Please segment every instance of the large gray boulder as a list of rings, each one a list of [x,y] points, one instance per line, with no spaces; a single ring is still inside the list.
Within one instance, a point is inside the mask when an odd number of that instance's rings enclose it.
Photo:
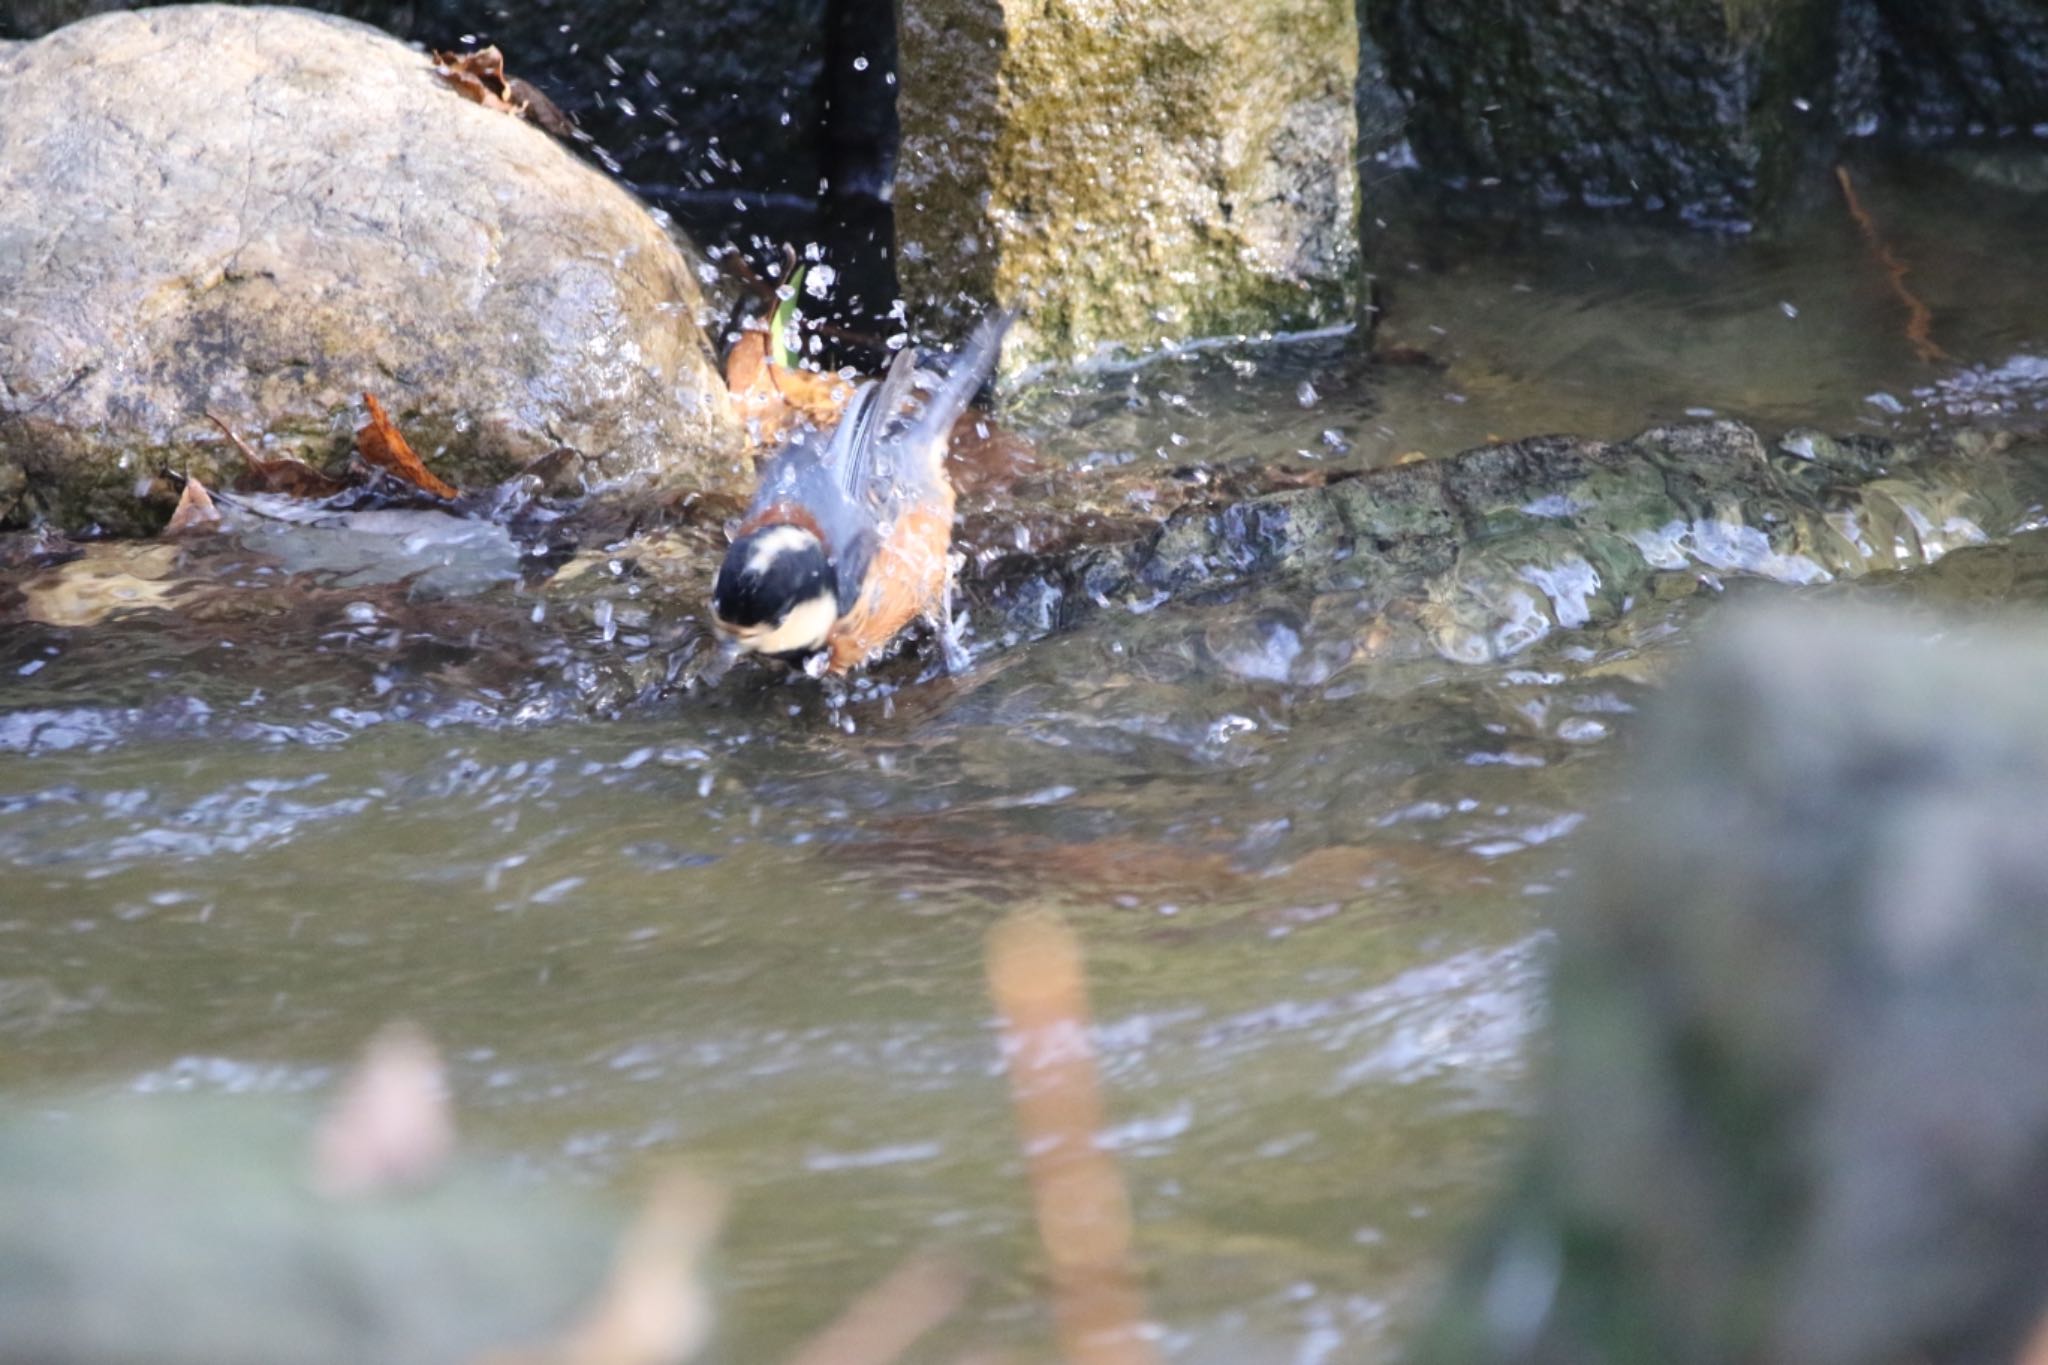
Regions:
[[[1359,309],[1357,81],[1360,45],[1353,0],[1048,0],[905,0],[899,31],[901,141],[894,194],[898,269],[913,321],[955,331],[993,299],[1026,307],[1006,349],[1007,361],[1082,359],[1107,346],[1147,350],[1166,340],[1350,321]]]
[[[1975,633],[1807,613],[1752,618],[1704,651],[1647,734],[1634,787],[1601,818],[1582,911],[1562,926],[1552,994],[1551,1054],[1541,1112],[1518,1180],[1415,1353],[1418,1361],[1828,1365],[2013,1361],[2043,1315],[2048,1222],[2048,848],[2040,833],[2048,789],[2048,645],[2036,625]]]
[[[162,518],[136,501],[136,481],[165,465],[217,481],[237,467],[204,415],[210,410],[319,464],[340,454],[361,418],[360,392],[376,391],[433,469],[458,485],[495,480],[563,444],[577,449],[590,484],[721,477],[740,445],[701,322],[696,264],[632,196],[530,124],[463,99],[434,75],[428,57],[359,24],[291,9],[194,5],[96,16],[0,54],[0,349],[0,518],[135,530]]]

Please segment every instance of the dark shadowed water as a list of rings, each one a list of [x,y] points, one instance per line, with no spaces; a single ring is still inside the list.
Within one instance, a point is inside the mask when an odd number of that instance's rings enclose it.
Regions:
[[[1608,629],[1555,636],[1504,665],[1369,661],[1353,604],[1254,587],[1006,649],[986,639],[970,676],[920,681],[904,669],[847,702],[748,670],[695,688],[697,584],[627,574],[587,551],[573,581],[547,580],[493,533],[405,521],[286,541],[260,527],[220,545],[109,547],[61,570],[11,570],[0,598],[0,1089],[294,1092],[323,1085],[380,1021],[414,1017],[445,1043],[468,1135],[560,1182],[623,1182],[682,1154],[733,1188],[719,1360],[772,1360],[910,1249],[953,1247],[982,1269],[970,1306],[918,1360],[993,1342],[1049,1356],[1043,1274],[980,967],[984,931],[1020,906],[1063,910],[1086,944],[1115,1153],[1130,1185],[1148,1288],[1174,1358],[1197,1361],[1385,1361],[1508,1152],[1528,1093],[1547,932],[1640,710],[1724,601],[1709,587],[1673,592]],[[1561,230],[1460,255],[1458,242],[1385,261],[1391,308],[1376,360],[1341,340],[1223,347],[1036,391],[1013,410],[1047,467],[1018,491],[971,499],[979,537],[1002,537],[1056,505],[1130,517],[1257,465],[1349,468],[1555,429],[1613,437],[1694,412],[1847,431],[2041,423],[2048,394],[2039,197],[1943,168],[1864,190],[1932,313],[1943,360],[1915,358],[1896,297],[1838,204],[1768,243]],[[2042,554],[2031,538],[1962,555],[1883,592],[1955,608],[2039,601]]]

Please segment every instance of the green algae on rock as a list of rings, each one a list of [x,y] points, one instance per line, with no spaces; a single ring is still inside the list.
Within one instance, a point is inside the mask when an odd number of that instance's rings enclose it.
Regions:
[[[1353,0],[1259,0],[1222,7],[1193,0],[1025,3],[1020,0],[906,0],[899,30],[901,144],[894,201],[899,274],[914,322],[951,331],[990,298],[1025,306],[1008,348],[1012,362],[1084,359],[1102,348],[1151,349],[1166,340],[1346,323],[1360,310],[1356,82],[1360,52]]]
[[[1477,663],[1511,656],[1554,631],[1617,619],[1664,574],[1749,576],[1803,586],[1934,562],[1950,550],[2014,534],[2048,494],[2048,449],[2009,437],[1972,434],[1915,442],[1791,432],[1772,449],[1743,424],[1723,421],[1658,428],[1618,443],[1549,436],[1477,449],[1444,460],[1402,465],[1315,487],[1268,493],[1227,506],[1186,506],[1142,537],[1049,562],[1018,556],[987,571],[996,607],[1012,630],[1030,631],[1033,621],[1067,624],[1102,606],[1137,607],[1266,575],[1290,576],[1312,593],[1358,594],[1417,629],[1417,644],[1454,661]]]
[[[0,488],[18,487],[0,517],[133,532],[154,528],[164,513],[137,500],[135,486],[166,466],[225,484],[239,464],[208,423],[207,410],[318,464],[348,449],[364,389],[377,391],[434,468],[457,484],[496,481],[562,444],[580,451],[594,485],[723,475],[739,444],[704,332],[695,262],[633,197],[531,126],[466,102],[437,81],[426,56],[352,22],[279,8],[190,5],[94,17],[0,54],[0,257],[20,264],[0,277]]]

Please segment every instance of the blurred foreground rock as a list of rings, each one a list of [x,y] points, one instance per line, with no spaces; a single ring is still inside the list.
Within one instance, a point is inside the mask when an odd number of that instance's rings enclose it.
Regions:
[[[464,1171],[426,1191],[352,1201],[323,1200],[309,1188],[310,1115],[261,1099],[162,1096],[82,1102],[55,1116],[15,1104],[0,1142],[0,1357],[59,1365],[149,1361],[161,1365],[314,1365],[318,1362],[451,1365],[487,1349],[538,1341],[568,1325],[603,1282],[618,1224],[508,1173]]]
[[[453,1159],[454,1128],[439,1058],[425,1034],[397,1024],[380,1031],[320,1122],[298,1101],[263,1096],[85,1096],[17,1106],[0,1128],[0,1359],[49,1365],[311,1365],[371,1362],[388,1365],[680,1365],[703,1345],[713,1312],[699,1271],[724,1207],[718,1191],[679,1170],[661,1175],[630,1229],[583,1199],[486,1163]]]
[[[1561,928],[1547,1091],[1523,1171],[1414,1357],[1422,1362],[1773,1362],[1783,1365],[2014,1361],[2048,1301],[2048,961],[2048,843],[2039,834],[2048,781],[2048,638],[2031,627],[1936,638],[1864,617],[1806,614],[1753,617],[1703,652],[1651,731],[1632,793],[1607,812],[1580,913]]]
[[[901,143],[894,196],[898,270],[913,322],[957,332],[992,299],[1026,308],[1006,350],[1011,362],[1084,359],[1105,346],[1147,351],[1165,340],[1351,322],[1360,308],[1356,89],[1361,44],[1352,0],[1247,0],[1223,6],[1195,0],[1051,0],[906,0],[899,25]]]
[[[136,484],[165,466],[226,484],[241,463],[205,419],[206,409],[319,465],[341,454],[361,420],[360,392],[376,391],[434,470],[459,485],[496,481],[563,444],[580,451],[588,484],[714,476],[738,451],[734,425],[702,330],[696,264],[630,195],[530,124],[467,101],[435,77],[426,56],[357,24],[286,8],[190,5],[97,16],[0,54],[0,316],[0,523],[43,517],[65,526],[140,532],[162,520],[135,499]]]

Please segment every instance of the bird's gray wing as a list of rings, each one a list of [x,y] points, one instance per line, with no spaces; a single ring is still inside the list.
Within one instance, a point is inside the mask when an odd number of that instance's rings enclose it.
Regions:
[[[850,612],[858,601],[880,542],[877,531],[871,526],[864,526],[850,536],[837,548],[832,560],[838,614],[843,616]]]
[[[873,485],[877,448],[897,421],[914,384],[916,363],[915,351],[907,346],[898,352],[884,378],[877,384],[862,385],[833,439],[828,459],[839,475],[840,485],[848,497],[863,505],[875,504]]]

